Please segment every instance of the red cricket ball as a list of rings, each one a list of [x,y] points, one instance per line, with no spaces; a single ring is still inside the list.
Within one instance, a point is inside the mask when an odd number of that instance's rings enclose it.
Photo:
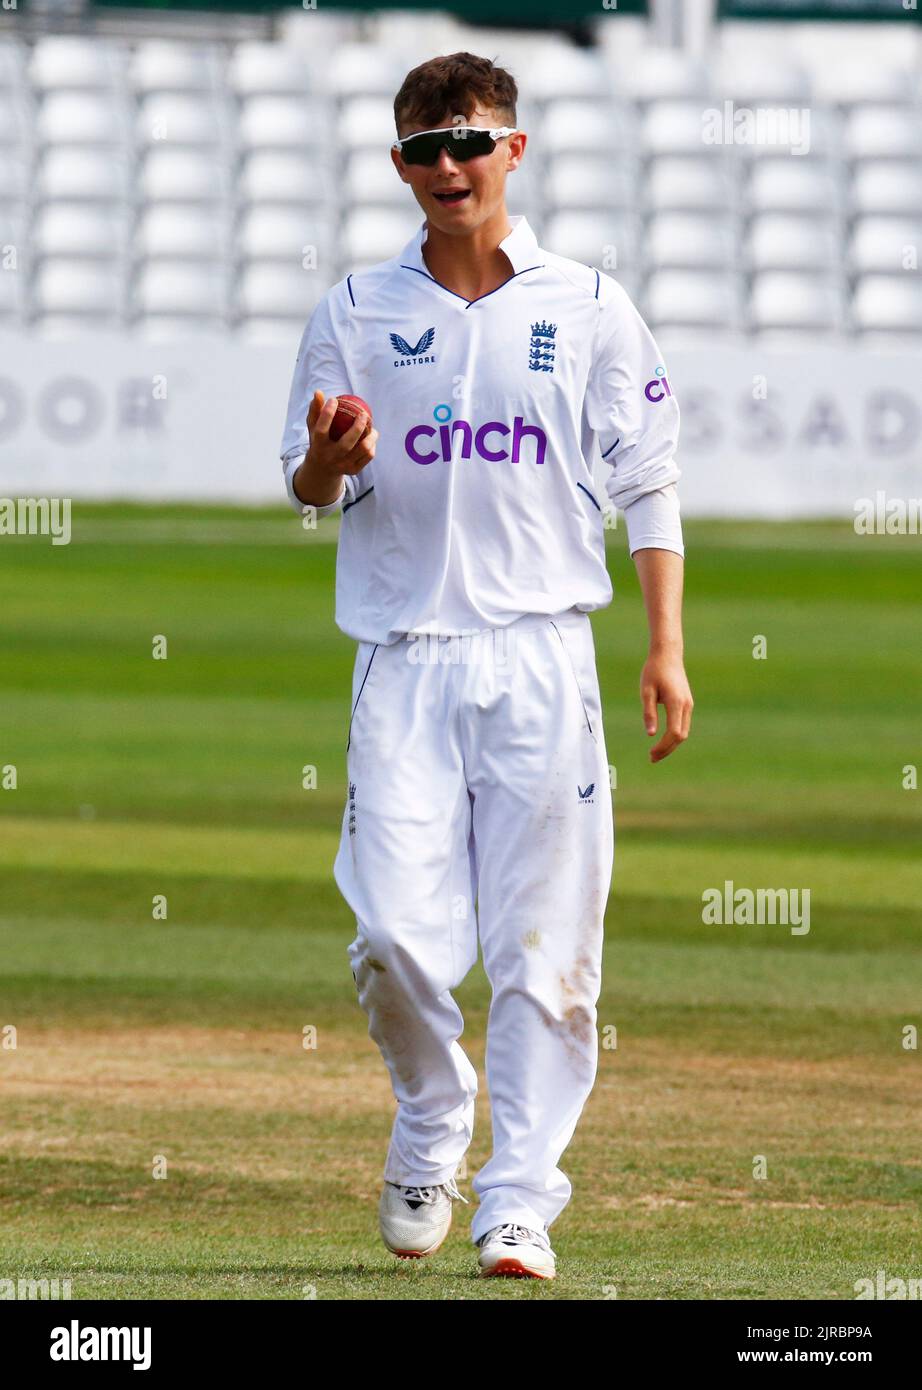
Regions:
[[[329,436],[331,440],[338,441],[352,426],[354,422],[363,411],[368,418],[368,422],[362,437],[369,432],[372,427],[371,420],[371,410],[365,401],[354,395],[342,395],[337,398],[337,408],[329,430]]]

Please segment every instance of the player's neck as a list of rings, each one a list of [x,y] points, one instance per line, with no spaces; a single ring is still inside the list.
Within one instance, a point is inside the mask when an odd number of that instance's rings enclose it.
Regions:
[[[422,249],[423,258],[433,278],[450,290],[468,300],[476,299],[498,288],[512,276],[514,270],[508,258],[499,248],[499,243],[513,230],[504,204],[490,218],[466,235],[454,235],[443,232],[430,224]]]

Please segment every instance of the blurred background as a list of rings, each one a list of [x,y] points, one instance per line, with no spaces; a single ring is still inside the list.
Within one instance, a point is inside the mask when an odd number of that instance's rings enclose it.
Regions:
[[[521,88],[519,123],[531,136],[523,166],[509,181],[509,209],[526,215],[547,248],[607,270],[623,282],[658,335],[682,409],[685,514],[775,516],[850,515],[856,498],[883,486],[905,494],[922,445],[922,275],[922,28],[914,0],[622,0],[616,4],[474,0],[452,6],[305,7],[290,3],[111,4],[104,0],[21,0],[0,12],[0,449],[5,486],[83,496],[271,501],[279,495],[278,440],[298,339],[314,302],[343,275],[398,252],[420,224],[419,209],[389,162],[393,96],[409,68],[435,53],[469,49],[509,65]]]
[[[467,0],[456,8],[0,2],[0,1251],[0,1277],[71,1279],[74,1298],[438,1298],[853,1299],[858,1279],[917,1278],[922,1191],[920,745],[919,534],[856,533],[856,501],[922,495],[922,93],[919,12],[901,0],[627,3]],[[685,656],[696,703],[691,739],[662,764],[650,765],[637,690],[648,630],[622,527],[605,532],[616,601],[593,618],[617,828],[606,928],[599,1079],[564,1163],[576,1193],[554,1234],[562,1265],[553,1289],[475,1280],[464,1206],[439,1261],[398,1267],[379,1243],[374,1215],[394,1100],[347,967],[354,922],[331,877],[346,795],[345,749],[355,645],[333,625],[337,517],[305,530],[286,502],[278,453],[297,345],[312,304],[341,275],[401,250],[421,219],[389,161],[393,97],[408,69],[426,57],[460,48],[506,62],[520,84],[527,157],[509,183],[509,211],[528,215],[542,243],[621,278],[656,331],[682,411],[680,494],[686,539]],[[811,893],[810,928],[703,921],[702,894],[727,887]],[[74,498],[71,543],[10,531],[10,498]],[[482,1076],[490,989],[479,964],[460,988],[465,1047]],[[490,1151],[488,1096],[483,1088],[464,1187]]]

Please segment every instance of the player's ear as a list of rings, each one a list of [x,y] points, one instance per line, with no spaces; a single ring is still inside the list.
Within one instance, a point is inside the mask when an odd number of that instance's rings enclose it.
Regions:
[[[392,161],[401,179],[404,183],[408,183],[409,179],[405,172],[405,166],[398,151],[391,149],[390,153]]]
[[[522,131],[517,131],[514,135],[510,136],[508,142],[508,150],[507,171],[517,169],[523,157],[527,141],[527,135]]]

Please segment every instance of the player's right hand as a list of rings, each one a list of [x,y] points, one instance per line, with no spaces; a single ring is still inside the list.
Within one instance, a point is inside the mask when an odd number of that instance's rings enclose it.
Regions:
[[[336,396],[325,399],[322,390],[315,390],[307,416],[309,439],[308,460],[320,471],[331,476],[359,473],[374,457],[379,432],[373,427],[363,439],[362,434],[368,423],[368,416],[363,412],[339,440],[330,440],[329,432],[338,404]]]

